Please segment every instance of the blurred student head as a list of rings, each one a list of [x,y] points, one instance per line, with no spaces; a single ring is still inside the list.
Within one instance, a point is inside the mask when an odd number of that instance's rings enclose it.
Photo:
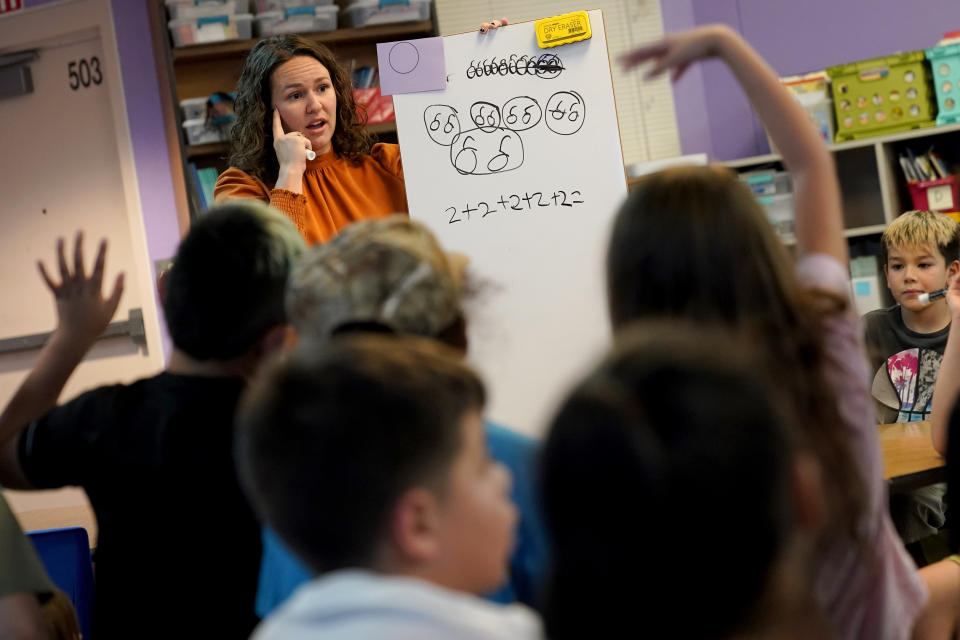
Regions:
[[[643,323],[622,333],[611,354],[574,389],[558,411],[547,436],[542,457],[543,503],[553,548],[553,574],[548,586],[545,620],[550,638],[603,637],[634,625],[658,637],[669,630],[687,638],[718,638],[751,628],[772,607],[768,594],[781,591],[782,579],[792,586],[771,603],[781,606],[810,597],[803,570],[823,518],[817,465],[792,442],[789,410],[732,334],[702,327]]]
[[[238,467],[255,509],[317,574],[351,567],[418,577],[462,592],[481,593],[498,586],[505,577],[517,514],[508,496],[511,482],[507,469],[489,458],[481,414],[486,394],[477,375],[462,363],[459,353],[434,341],[419,338],[361,334],[319,344],[301,343],[284,362],[272,365],[250,390],[238,418]]]
[[[41,605],[41,612],[47,631],[49,640],[82,640],[76,611],[70,599],[65,592],[59,589],[55,589],[52,596]]]
[[[323,341],[336,335],[367,331],[416,335],[437,339],[465,352],[467,345],[462,305],[466,259],[463,255],[446,253],[430,230],[406,216],[397,215],[382,219],[360,221],[347,227],[328,243],[311,248],[295,268],[291,277],[286,299],[288,318],[300,337]]]
[[[762,346],[759,367],[765,370],[777,386],[788,393],[793,413],[807,418],[796,425],[796,436],[815,453],[823,469],[830,515],[828,535],[841,535],[857,541],[860,521],[866,505],[864,485],[848,442],[837,425],[841,421],[834,390],[823,375],[827,369],[822,317],[842,310],[847,302],[836,295],[800,286],[791,257],[747,185],[726,167],[713,165],[670,168],[645,176],[635,185],[616,217],[607,255],[608,306],[615,333],[639,319],[681,319],[703,324],[718,324]]]
[[[283,302],[286,282],[295,261],[305,250],[304,242],[291,222],[280,212],[256,201],[234,200],[214,207],[194,224],[180,245],[172,266],[164,279],[162,295],[163,308],[168,328],[175,347],[198,361],[225,361],[244,356],[254,349],[268,331],[287,322]]]

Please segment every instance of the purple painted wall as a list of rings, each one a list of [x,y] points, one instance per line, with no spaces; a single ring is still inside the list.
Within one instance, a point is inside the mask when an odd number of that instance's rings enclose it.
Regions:
[[[155,261],[173,257],[180,240],[180,233],[164,121],[157,71],[157,61],[153,51],[151,30],[146,2],[125,0],[111,0],[111,4],[132,145],[152,278],[156,282]],[[165,359],[169,357],[172,347],[162,311],[158,315]]]
[[[707,109],[702,65],[693,65],[673,86],[675,110],[679,129],[681,149],[712,148],[711,133],[708,120],[705,116]],[[685,29],[696,23],[693,8],[693,0],[669,0],[661,3],[661,10],[664,27],[664,31],[668,33]]]
[[[822,69],[826,66],[933,46],[947,30],[960,29],[960,4],[955,0],[917,0],[910,2],[887,0],[808,0],[802,3],[774,2],[767,0],[682,0],[680,9],[672,7],[675,0],[662,0],[665,30],[673,31],[711,22],[722,22],[733,26],[747,39],[781,76]],[[701,64],[700,90],[679,84],[674,90],[681,144],[684,153],[707,152],[711,157],[721,160],[762,154],[769,151],[762,128],[754,117],[745,97],[728,71],[716,63]],[[710,136],[701,134],[706,122]],[[701,111],[695,106],[699,104],[707,105]]]
[[[173,257],[179,242],[180,236],[161,100],[156,61],[152,48],[149,18],[146,2],[125,0],[111,0],[125,98],[148,246],[151,261]]]

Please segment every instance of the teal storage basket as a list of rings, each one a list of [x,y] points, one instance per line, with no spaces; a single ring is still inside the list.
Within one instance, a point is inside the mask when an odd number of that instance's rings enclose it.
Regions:
[[[936,95],[939,112],[936,121],[938,125],[949,124],[960,122],[960,42],[926,49],[925,54],[931,66],[931,73]]]

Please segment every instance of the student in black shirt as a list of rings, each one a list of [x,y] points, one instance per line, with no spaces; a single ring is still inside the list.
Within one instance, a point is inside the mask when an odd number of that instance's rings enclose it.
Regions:
[[[53,406],[68,377],[112,317],[123,289],[120,277],[108,299],[101,294],[106,245],[101,243],[93,274],[85,275],[80,234],[77,238],[73,268],[68,267],[61,240],[59,247],[59,285],[40,267],[56,299],[59,323],[34,367],[0,417],[0,483],[10,488],[45,489],[77,484],[86,490],[99,522],[93,635],[97,638],[161,637],[246,638],[257,622],[253,608],[261,551],[259,526],[238,484],[232,458],[234,409],[240,393],[262,358],[282,346],[286,328],[283,297],[288,272],[304,247],[297,230],[280,213],[257,203],[243,202],[217,207],[194,225],[180,247],[162,293],[164,313],[174,346],[166,371],[128,385],[105,386],[87,392],[61,406]]]

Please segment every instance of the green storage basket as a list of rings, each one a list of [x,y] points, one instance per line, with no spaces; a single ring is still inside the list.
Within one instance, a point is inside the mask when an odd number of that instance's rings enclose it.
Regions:
[[[936,125],[936,116],[930,72],[924,51],[915,51],[831,67],[826,70],[831,79],[837,130],[835,141],[840,142]]]
[[[938,125],[960,122],[960,44],[951,44],[927,49],[925,53],[930,65],[932,77],[937,99],[938,113],[936,121]]]

